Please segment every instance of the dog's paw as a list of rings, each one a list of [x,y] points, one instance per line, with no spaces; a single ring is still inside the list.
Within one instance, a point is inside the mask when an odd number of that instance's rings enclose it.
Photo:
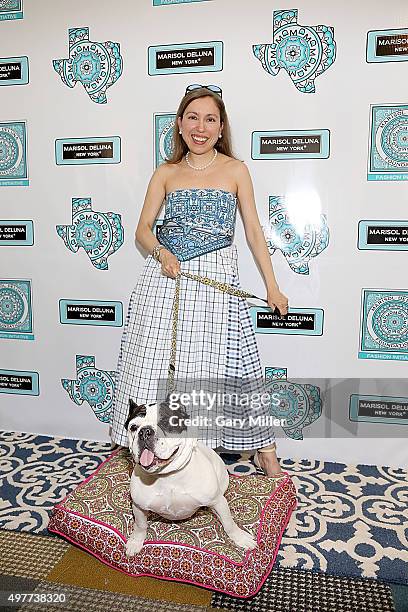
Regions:
[[[142,548],[144,541],[145,537],[145,533],[136,533],[131,535],[126,543],[126,555],[129,557],[136,555]]]
[[[229,535],[233,542],[246,550],[251,550],[256,548],[257,544],[256,540],[247,532],[239,528],[238,528],[231,533]]]

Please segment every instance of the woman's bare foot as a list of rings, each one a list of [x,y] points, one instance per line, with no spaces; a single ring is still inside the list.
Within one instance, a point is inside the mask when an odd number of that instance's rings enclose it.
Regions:
[[[281,475],[283,473],[280,465],[275,451],[270,451],[262,453],[258,451],[255,456],[255,466],[258,462],[258,466],[262,469],[266,475],[271,477]]]

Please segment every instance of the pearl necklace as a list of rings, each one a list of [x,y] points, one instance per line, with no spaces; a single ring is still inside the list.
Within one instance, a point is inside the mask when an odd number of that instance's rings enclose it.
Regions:
[[[213,157],[210,162],[209,162],[203,166],[199,167],[194,166],[189,160],[189,153],[191,152],[187,152],[185,159],[188,166],[193,169],[201,171],[209,167],[215,160],[217,156],[218,152],[215,148]]]

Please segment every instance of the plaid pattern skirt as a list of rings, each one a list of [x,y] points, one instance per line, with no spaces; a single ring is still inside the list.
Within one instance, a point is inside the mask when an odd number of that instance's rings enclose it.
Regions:
[[[181,277],[179,314],[177,327],[176,380],[196,380],[207,384],[229,381],[228,388],[243,392],[262,388],[263,375],[254,330],[246,300],[228,294],[197,281]],[[158,389],[167,378],[171,347],[172,313],[175,285],[175,280],[162,275],[160,264],[148,256],[136,286],[131,295],[121,343],[117,370],[115,394],[113,406],[111,436],[114,443],[124,446],[128,444],[124,423],[128,414],[130,397],[138,404],[153,403],[158,400]],[[231,416],[246,420],[243,427],[226,423],[222,426],[213,423],[200,429],[199,437],[203,443],[214,448],[219,447],[229,450],[251,450],[268,446],[275,441],[273,429],[269,426],[249,425],[250,407],[240,405],[226,411],[227,419]],[[181,263],[181,270],[213,279],[240,288],[238,273],[236,245],[232,245]],[[263,415],[258,409],[257,416]]]

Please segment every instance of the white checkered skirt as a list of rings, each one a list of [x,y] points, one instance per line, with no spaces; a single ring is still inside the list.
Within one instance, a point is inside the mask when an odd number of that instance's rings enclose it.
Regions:
[[[246,381],[261,380],[263,376],[254,330],[246,300],[228,294],[194,280],[181,277],[179,314],[177,327],[176,378],[183,379],[216,380],[231,379],[235,387],[240,381],[241,391],[245,388]],[[171,347],[172,311],[175,286],[175,280],[162,275],[160,264],[148,256],[136,286],[131,295],[121,343],[116,379],[116,387],[113,407],[111,436],[114,443],[124,446],[128,444],[124,423],[128,414],[130,397],[138,404],[152,403],[157,400],[159,380],[161,385],[167,378]],[[232,245],[181,263],[181,270],[213,279],[240,288],[238,273],[236,245]],[[214,448],[221,447],[230,450],[250,450],[267,446],[274,442],[274,433],[271,427],[257,427],[240,429],[225,427],[209,427],[201,441]]]

